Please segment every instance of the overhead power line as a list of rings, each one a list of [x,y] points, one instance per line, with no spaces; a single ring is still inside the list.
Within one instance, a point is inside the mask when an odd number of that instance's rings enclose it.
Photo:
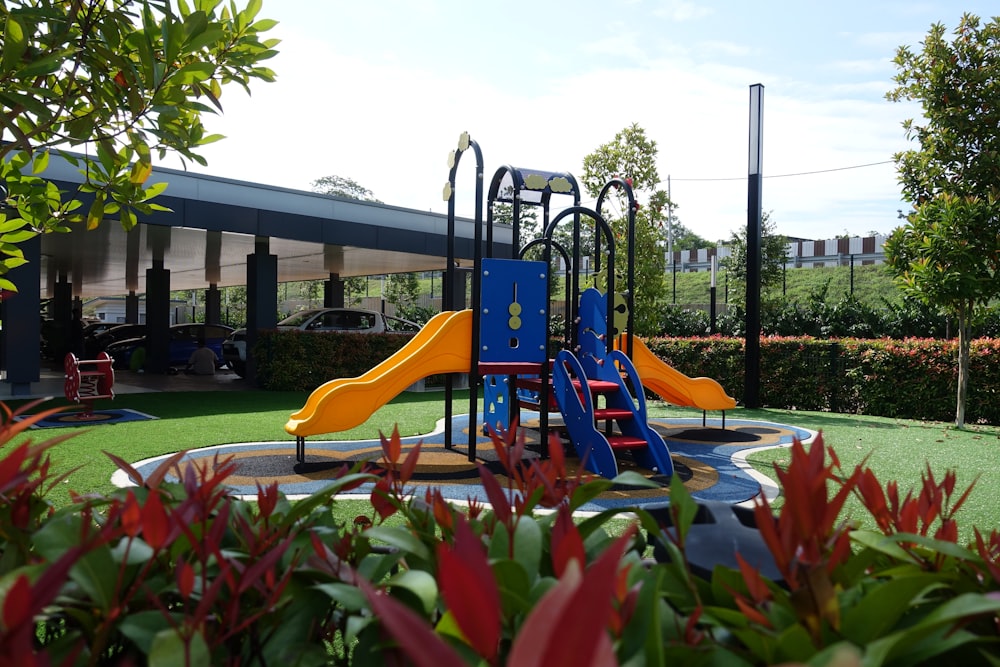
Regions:
[[[763,175],[762,178],[780,178],[813,175],[848,170],[877,166],[885,164],[890,164],[894,160],[885,160],[871,163],[812,171],[772,175]],[[673,181],[696,182],[742,181],[747,180],[747,176],[724,178],[683,178],[673,177]]]

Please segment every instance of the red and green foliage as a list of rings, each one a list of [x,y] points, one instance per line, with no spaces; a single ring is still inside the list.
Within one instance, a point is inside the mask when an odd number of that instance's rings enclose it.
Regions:
[[[574,521],[574,510],[615,483],[639,484],[635,474],[614,480],[568,477],[559,441],[551,442],[551,460],[524,459],[525,440],[506,433],[492,437],[507,483],[480,468],[491,506],[449,504],[435,488],[416,495],[411,484],[421,448],[403,449],[398,432],[384,438],[380,472],[345,468],[329,488],[292,504],[274,486],[260,487],[254,500],[235,498],[225,486],[235,464],[223,458],[197,465],[176,454],[145,478],[118,457],[112,457],[137,485],[104,497],[76,498],[72,505],[56,509],[45,500],[45,492],[60,480],[50,474],[47,451],[65,438],[34,444],[25,431],[39,417],[7,412],[0,436],[0,664],[23,665],[428,665],[761,665],[781,663],[895,665],[948,664],[993,665],[1000,645],[1000,531],[976,532],[976,544],[959,546],[956,516],[969,491],[957,492],[952,472],[938,478],[928,469],[921,488],[903,495],[894,483],[883,484],[864,465],[846,472],[820,437],[809,449],[795,442],[788,469],[777,471],[787,499],[777,516],[763,499],[754,512],[762,544],[769,549],[781,579],[771,581],[739,557],[739,568],[718,567],[704,579],[693,574],[685,552],[699,509],[676,478],[672,484],[669,528],[639,509],[623,521],[616,509]],[[345,524],[333,519],[334,494],[368,491],[372,511]],[[858,496],[874,518],[879,532],[858,530],[842,520],[842,507],[849,496]],[[658,563],[645,557],[647,539],[657,541],[669,557]]]

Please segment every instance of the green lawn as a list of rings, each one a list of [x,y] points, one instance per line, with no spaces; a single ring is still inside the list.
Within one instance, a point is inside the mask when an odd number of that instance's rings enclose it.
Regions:
[[[290,414],[302,406],[307,394],[299,392],[234,392],[151,393],[119,395],[113,406],[132,409],[159,417],[155,420],[75,429],[78,435],[52,449],[53,468],[59,472],[74,470],[50,497],[57,504],[68,502],[70,489],[78,493],[105,492],[111,489],[110,478],[116,467],[102,452],[111,451],[129,462],[180,450],[227,443],[286,440],[293,446],[283,427]],[[730,418],[762,419],[822,431],[827,443],[834,446],[842,465],[849,470],[864,459],[884,483],[897,479],[901,493],[917,487],[928,462],[937,477],[949,469],[956,470],[960,490],[975,480],[976,487],[959,516],[963,534],[971,536],[972,525],[987,530],[1000,527],[1000,503],[996,502],[995,489],[1000,488],[1000,427],[971,427],[961,431],[947,424],[918,422],[886,418],[797,411],[736,409],[727,413]],[[403,393],[357,428],[335,436],[344,439],[372,439],[398,425],[403,436],[429,432],[444,413],[443,392]],[[778,449],[754,454],[749,460],[758,469],[773,477],[772,463],[787,463],[787,451]],[[694,416],[702,413],[651,403],[650,416]],[[35,442],[66,433],[66,429],[36,430],[29,434]],[[455,414],[466,413],[468,405],[467,391],[455,391]],[[848,507],[855,517],[859,506]]]

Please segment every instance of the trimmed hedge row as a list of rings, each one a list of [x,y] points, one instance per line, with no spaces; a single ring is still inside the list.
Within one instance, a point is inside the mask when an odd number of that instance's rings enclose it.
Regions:
[[[761,340],[761,404],[773,408],[830,411],[949,422],[955,415],[957,384],[957,341],[932,339],[845,339],[824,340],[805,337],[768,337]],[[656,338],[646,342],[656,355],[687,375],[713,377],[738,401],[742,396],[744,383],[743,339],[713,338]],[[970,375],[966,407],[966,418],[969,423],[1000,424],[1000,339],[989,338],[972,341]]]
[[[809,337],[768,337],[761,339],[761,404],[771,408],[827,411],[942,421],[954,419],[957,387],[957,341],[934,339],[817,339]],[[264,331],[254,350],[259,385],[270,390],[310,391],[332,378],[359,376],[403,347],[411,336],[350,334],[326,335],[294,331]],[[646,345],[659,357],[686,375],[712,377],[740,401],[744,385],[744,348],[743,339],[718,337],[653,338]],[[1000,424],[1000,339],[985,338],[972,341],[970,377],[966,408],[967,423]]]
[[[331,379],[360,376],[404,346],[413,336],[402,334],[351,334],[324,335],[313,332],[268,330],[262,332],[253,350],[258,384],[264,388],[277,391],[310,391]]]

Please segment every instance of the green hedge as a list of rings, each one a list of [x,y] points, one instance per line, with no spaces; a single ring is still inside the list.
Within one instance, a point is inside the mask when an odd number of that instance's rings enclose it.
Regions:
[[[829,411],[948,422],[954,418],[957,387],[957,341],[930,339],[817,339],[809,337],[766,337],[761,340],[761,405],[772,408]],[[270,390],[309,391],[334,378],[359,376],[397,351],[410,340],[410,336],[394,334],[351,334],[323,335],[294,331],[264,331],[254,350],[259,385]],[[718,381],[730,395],[742,400],[745,372],[743,339],[718,337],[656,338],[645,341],[654,354],[688,376],[707,376]],[[966,409],[966,422],[1000,424],[1000,339],[986,338],[971,342],[971,369]]]
[[[823,340],[806,337],[768,337],[761,340],[761,402],[765,407],[788,409],[821,410],[905,418],[947,421],[954,419],[957,387],[957,341],[932,339],[878,340],[852,338]],[[657,338],[646,342],[656,355],[687,375],[712,377],[721,383],[729,394],[741,401],[744,384],[743,339],[714,338]],[[966,408],[967,423],[1000,424],[1000,339],[978,339],[972,342],[970,376]]]
[[[264,388],[277,391],[309,391],[332,379],[359,376],[389,357],[405,345],[413,336],[400,334],[358,334],[342,333],[328,335],[311,332],[263,330],[253,350],[258,384]]]

